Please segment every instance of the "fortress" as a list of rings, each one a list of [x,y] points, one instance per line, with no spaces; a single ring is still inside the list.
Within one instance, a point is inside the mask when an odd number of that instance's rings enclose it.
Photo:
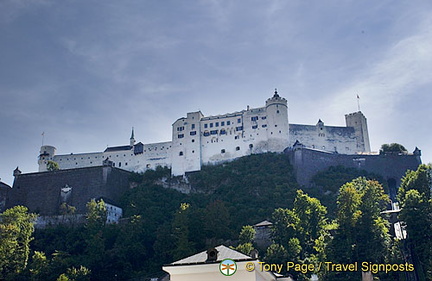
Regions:
[[[130,171],[141,172],[161,166],[171,167],[172,176],[180,176],[188,172],[199,171],[202,165],[217,164],[255,153],[276,152],[281,153],[287,148],[293,147],[295,143],[301,143],[304,147],[327,152],[352,155],[366,152],[370,152],[370,146],[366,118],[360,111],[345,115],[346,127],[327,126],[320,120],[314,125],[289,124],[287,100],[279,96],[276,89],[274,95],[266,101],[265,106],[257,108],[248,108],[237,112],[213,116],[204,116],[200,111],[187,113],[186,117],[179,118],[172,125],[172,140],[167,142],[144,144],[140,142],[136,143],[133,129],[128,145],[107,148],[102,152],[57,155],[55,146],[45,145],[41,147],[38,163],[40,172],[47,171],[47,164],[49,160],[57,162],[61,170],[97,166],[108,163],[114,167]]]

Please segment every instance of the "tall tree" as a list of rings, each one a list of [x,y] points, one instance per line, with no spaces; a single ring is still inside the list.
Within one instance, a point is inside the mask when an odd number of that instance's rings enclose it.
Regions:
[[[194,252],[194,247],[189,238],[190,233],[189,230],[189,222],[190,222],[189,218],[190,204],[186,203],[181,203],[180,207],[175,215],[172,225],[173,230],[172,231],[176,241],[176,246],[173,250],[173,255],[174,259],[179,259],[189,255]]]
[[[0,214],[0,280],[11,278],[15,274],[22,272],[26,268],[30,252],[30,242],[33,238],[32,237],[34,230],[34,222],[36,218],[35,214],[28,213],[28,209],[23,206],[16,206],[9,209]]]
[[[400,218],[406,226],[408,245],[412,248],[415,267],[420,277],[424,280],[432,280],[432,201],[431,192],[432,182],[431,175],[432,167],[425,165],[420,165],[416,171],[408,171],[402,181],[397,197],[401,206]]]
[[[330,260],[336,263],[370,262],[377,263],[383,263],[386,261],[388,246],[390,239],[386,222],[381,216],[381,212],[389,201],[388,197],[384,192],[383,187],[377,182],[360,177],[342,186],[340,190],[337,202],[338,206],[337,219],[338,227],[333,235],[333,239],[327,248],[327,253]],[[342,272],[329,273],[328,280],[357,280],[360,278],[358,273]]]

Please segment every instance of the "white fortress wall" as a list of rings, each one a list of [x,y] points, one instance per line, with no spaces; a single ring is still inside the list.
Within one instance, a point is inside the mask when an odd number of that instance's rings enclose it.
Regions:
[[[319,121],[316,126],[312,125],[289,124],[290,142],[289,146],[292,146],[297,140],[306,147],[316,149],[345,154],[354,154],[358,152],[357,147],[357,142],[354,128],[348,127],[339,127],[325,126],[322,122],[321,126]]]
[[[85,153],[62,155],[56,155],[52,157],[52,160],[58,163],[60,169],[69,169],[85,167],[101,166],[104,159],[103,153],[99,152],[92,153]]]

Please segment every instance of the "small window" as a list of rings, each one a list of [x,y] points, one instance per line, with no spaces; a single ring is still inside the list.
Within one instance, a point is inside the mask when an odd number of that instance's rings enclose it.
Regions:
[[[253,148],[253,144],[249,144],[249,148],[252,149]]]
[[[183,131],[184,130],[184,126],[180,126],[182,127],[177,127],[177,131]]]
[[[226,130],[225,129],[221,129],[220,131],[220,135],[225,135],[226,134]]]
[[[179,138],[184,138],[184,134],[178,134],[178,138],[181,139]]]
[[[243,126],[238,126],[240,127],[236,127],[236,131],[240,131],[243,130]]]
[[[190,134],[192,136],[196,135],[196,131],[191,131]]]
[[[261,117],[262,120],[265,120],[266,118],[266,116]]]
[[[221,123],[221,126],[225,126],[225,122],[223,120]]]
[[[238,145],[236,148],[236,151],[239,151],[240,149],[240,147]]]
[[[216,122],[215,125],[215,127],[219,127],[219,122]]]
[[[238,138],[239,140],[239,136],[235,136],[236,141]]]
[[[195,153],[194,149],[193,151],[192,149],[192,153]]]
[[[258,125],[254,125],[253,124],[252,129],[257,129],[258,127]]]
[[[210,135],[209,131],[204,131],[203,135],[205,136],[209,136]]]
[[[211,123],[210,124],[210,128],[213,128],[213,125],[215,124]]]
[[[277,114],[281,113],[279,112],[281,111],[277,110]]]
[[[192,130],[195,129],[195,124],[192,124],[191,127]]]
[[[194,143],[195,141],[195,139],[192,139],[191,142]]]
[[[237,123],[241,123],[241,118],[238,118],[237,121]]]
[[[180,151],[179,154],[179,156],[183,156],[183,151]]]
[[[125,162],[125,166],[129,165],[127,164],[129,163]]]
[[[218,132],[218,130],[211,130],[210,133],[212,135],[216,135]]]
[[[221,154],[224,154],[226,152],[225,149],[221,149]]]
[[[251,121],[257,121],[258,120],[258,116],[253,116],[252,118],[251,116]]]
[[[151,164],[146,164],[146,168],[150,168],[151,166]]]
[[[266,128],[267,126],[268,125],[264,124],[263,123],[262,128]]]
[[[119,167],[121,167],[121,162],[119,162]]]
[[[208,128],[208,124],[204,124],[204,128]]]
[[[231,122],[229,121],[227,121],[227,126],[231,125]]]

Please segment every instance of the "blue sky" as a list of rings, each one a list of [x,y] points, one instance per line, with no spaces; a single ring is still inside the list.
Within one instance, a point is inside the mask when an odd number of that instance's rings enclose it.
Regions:
[[[128,144],[131,127],[135,127],[136,139],[145,143],[171,140],[171,123],[191,111],[201,110],[204,115],[221,114],[263,105],[277,87],[279,94],[288,99],[290,123],[315,124],[320,118],[328,125],[344,125],[344,114],[357,111],[356,94],[360,96],[361,111],[367,116],[372,149],[377,152],[383,143],[399,142],[412,152],[417,145],[423,151],[423,162],[432,162],[431,132],[432,82],[432,1],[363,1],[191,0],[105,1],[1,0],[0,8],[0,179],[12,185],[12,172],[18,165],[23,172],[37,171],[37,158],[42,139],[41,133],[45,132],[45,144],[56,145],[58,154],[102,151],[108,146]]]

